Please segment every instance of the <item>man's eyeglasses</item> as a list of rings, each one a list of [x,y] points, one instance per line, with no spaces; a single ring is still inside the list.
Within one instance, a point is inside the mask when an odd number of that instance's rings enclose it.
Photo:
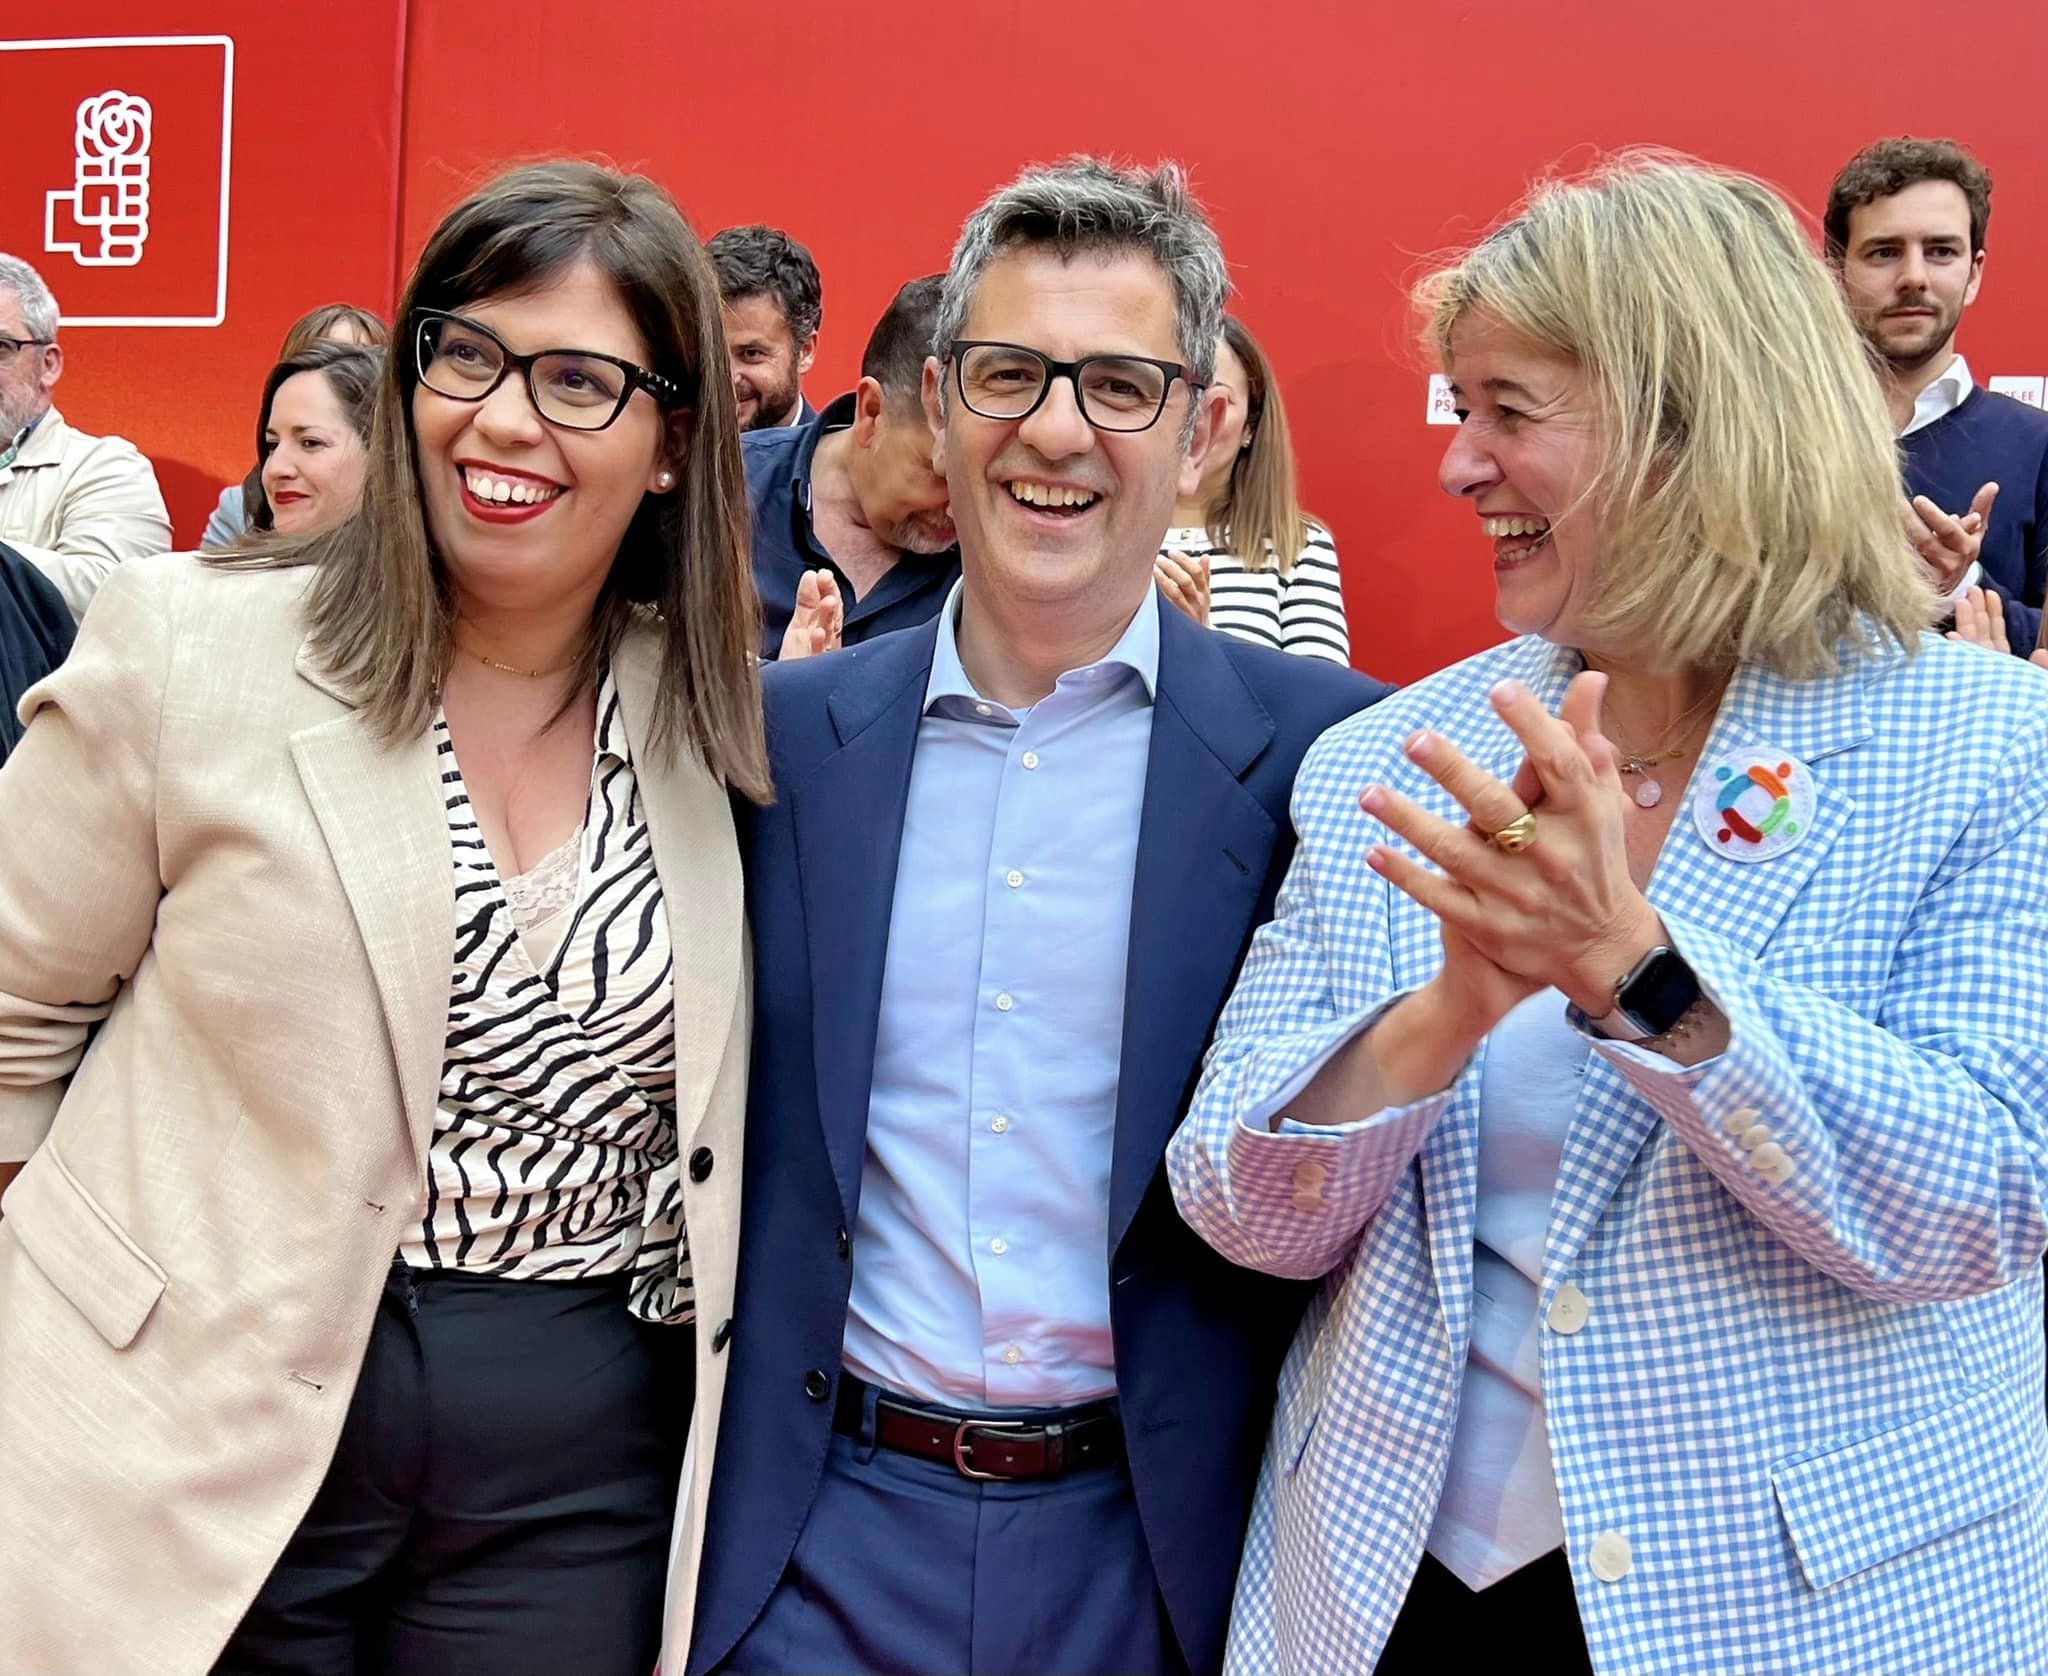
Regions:
[[[620,416],[637,389],[645,389],[659,405],[674,406],[684,398],[679,382],[617,357],[592,351],[557,349],[526,355],[517,354],[485,326],[449,312],[422,309],[415,313],[415,349],[418,378],[429,390],[458,401],[484,401],[515,369],[523,376],[534,408],[545,421],[564,428],[589,431],[604,430]]]
[[[55,340],[18,338],[0,334],[0,360],[8,360],[26,348],[48,346]]]
[[[1125,355],[1091,355],[1072,362],[1058,361],[1026,346],[986,340],[954,340],[949,347],[960,397],[970,412],[986,418],[1010,421],[1024,420],[1038,409],[1057,378],[1071,379],[1082,416],[1096,429],[1122,433],[1143,432],[1158,421],[1175,380],[1183,382],[1191,392],[1202,388],[1182,363]]]

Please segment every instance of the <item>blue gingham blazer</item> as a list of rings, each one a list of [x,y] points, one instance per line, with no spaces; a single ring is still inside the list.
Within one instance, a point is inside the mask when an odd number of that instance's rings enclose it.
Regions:
[[[2048,1428],[2044,1428],[2042,1264],[2048,1221],[2048,677],[2018,661],[1929,637],[1917,658],[1883,654],[1807,683],[1744,667],[1729,688],[1702,762],[1750,745],[1791,754],[1812,769],[1819,800],[1805,840],[1768,861],[1740,864],[1713,850],[1680,808],[1647,895],[1732,1028],[1726,1053],[1691,1070],[1623,1043],[1595,1046],[1564,1147],[1548,1230],[1540,1311],[1542,1392],[1576,1595],[1595,1666],[1604,1675],[2048,1672]],[[1244,1121],[1378,1007],[1429,978],[1442,958],[1435,920],[1364,866],[1366,846],[1389,837],[1355,802],[1367,782],[1384,781],[1448,816],[1451,802],[1400,754],[1410,731],[1427,723],[1505,780],[1522,753],[1485,701],[1493,682],[1514,675],[1554,711],[1579,659],[1526,637],[1449,668],[1327,732],[1302,765],[1292,804],[1301,844],[1270,923],[1257,935],[1168,1164],[1175,1197],[1190,1223],[1233,1261],[1280,1275],[1327,1277],[1286,1359],[1233,1611],[1228,1670],[1317,1676],[1370,1670],[1403,1601],[1440,1499],[1469,1336],[1481,1053],[1444,1093],[1332,1131],[1275,1134]]]

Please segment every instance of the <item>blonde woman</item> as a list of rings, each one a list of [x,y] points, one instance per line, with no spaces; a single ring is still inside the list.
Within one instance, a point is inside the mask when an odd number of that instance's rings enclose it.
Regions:
[[[69,661],[27,696],[28,729],[0,784],[0,1144],[0,1394],[0,1664],[49,1676],[139,1673],[644,1676],[654,1663],[692,1386],[701,1438],[683,1516],[701,1518],[723,1372],[722,1341],[687,1324],[732,1311],[749,1004],[731,796],[766,797],[743,485],[715,280],[681,214],[652,182],[574,163],[518,169],[460,203],[426,242],[379,389],[362,509],[337,529],[212,562],[175,556],[124,566],[101,591]]]
[[[1195,493],[1178,500],[1156,567],[1166,597],[1197,621],[1257,644],[1348,665],[1349,645],[1336,551],[1328,531],[1300,506],[1290,433],[1276,380],[1264,351],[1240,321],[1227,316],[1216,356],[1215,386],[1227,396],[1224,416],[1214,432]]]
[[[1168,1165],[1182,1212],[1221,1252],[1258,1270],[1323,1280],[1286,1363],[1234,1610],[1233,1672],[1461,1669],[1510,1645],[1544,1671],[1891,1673],[2048,1669],[2048,1439],[2042,1409],[2042,1252],[2048,1244],[2048,686],[2034,669],[1926,634],[1931,592],[1898,526],[1895,452],[1879,394],[1832,281],[1782,201],[1761,183],[1678,161],[1631,157],[1582,182],[1552,185],[1425,288],[1434,344],[1464,412],[1440,479],[1475,512],[1510,642],[1432,676],[1326,735],[1302,766],[1293,806],[1302,841],[1273,921],[1257,935]]]

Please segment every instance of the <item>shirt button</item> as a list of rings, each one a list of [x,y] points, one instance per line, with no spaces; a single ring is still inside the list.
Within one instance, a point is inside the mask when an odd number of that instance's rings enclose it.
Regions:
[[[1545,1320],[1552,1330],[1564,1336],[1576,1334],[1586,1325],[1590,1310],[1589,1302],[1585,1294],[1574,1284],[1567,1282],[1558,1289],[1546,1314]]]
[[[1766,1125],[1759,1123],[1746,1128],[1737,1138],[1738,1143],[1744,1150],[1752,1153],[1773,1139],[1773,1131]]]
[[[1002,1353],[1002,1360],[1007,1365],[1014,1366],[1019,1364],[1022,1359],[1022,1351],[1017,1345],[1013,1344],[1005,1347]]]
[[[1619,1532],[1600,1532],[1592,1546],[1590,1559],[1591,1569],[1598,1580],[1607,1583],[1619,1582],[1632,1567],[1632,1550],[1627,1538]]]
[[[1039,766],[1040,760],[1038,753],[1028,749],[1021,757],[1021,762],[1024,769],[1029,770],[1034,770]]]
[[[1731,1111],[1724,1120],[1724,1127],[1730,1135],[1738,1136],[1761,1120],[1761,1113],[1754,1108],[1744,1106]]]
[[[1012,1010],[1014,1005],[1014,1000],[1009,992],[1000,992],[995,999],[995,1005],[998,1011],[1006,1013]]]
[[[1012,869],[1005,875],[1005,881],[1008,887],[1014,890],[1020,888],[1024,881],[1024,876],[1021,871]]]
[[[1753,1168],[1766,1173],[1774,1172],[1782,1163],[1789,1162],[1789,1156],[1783,1147],[1774,1141],[1766,1141],[1752,1150],[1749,1157],[1749,1162]]]
[[[1006,1115],[998,1114],[992,1118],[990,1125],[992,1132],[1000,1135],[1008,1132],[1010,1125],[1010,1121]]]
[[[986,702],[977,702],[974,707],[976,714],[985,717],[992,714],[992,707]]]
[[[1000,1256],[1006,1254],[1008,1249],[1007,1241],[999,1235],[989,1240],[989,1250],[995,1255]]]

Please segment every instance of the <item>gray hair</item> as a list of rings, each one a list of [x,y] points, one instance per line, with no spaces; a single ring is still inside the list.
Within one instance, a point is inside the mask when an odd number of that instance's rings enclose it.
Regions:
[[[1065,261],[1079,254],[1129,251],[1151,256],[1163,270],[1173,291],[1179,348],[1195,386],[1211,382],[1229,279],[1220,243],[1190,188],[1184,168],[1167,160],[1147,174],[1095,157],[1076,154],[1050,166],[1033,166],[987,199],[966,221],[945,275],[932,352],[942,360],[962,328],[980,280],[993,261],[1021,246],[1051,247]],[[1191,429],[1195,406],[1191,403],[1183,439]]]
[[[55,298],[38,272],[26,262],[0,251],[0,287],[13,292],[19,300],[26,334],[39,341],[55,341],[60,313]]]

